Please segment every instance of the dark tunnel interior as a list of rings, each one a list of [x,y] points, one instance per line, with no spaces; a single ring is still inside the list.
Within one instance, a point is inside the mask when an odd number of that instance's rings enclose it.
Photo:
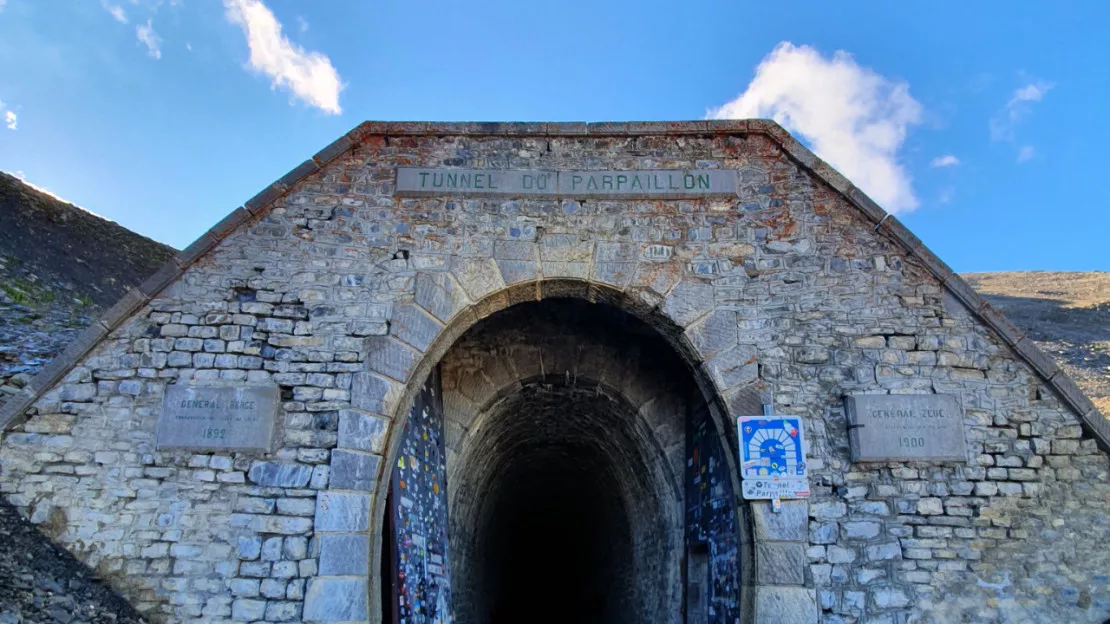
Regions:
[[[570,622],[620,624],[662,621],[662,612],[673,611],[682,547],[682,504],[670,461],[661,444],[682,445],[683,402],[669,406],[674,425],[655,432],[625,395],[604,383],[568,375],[558,368],[543,376],[520,379],[484,412],[480,425],[472,427],[453,468],[449,463],[451,502],[450,512],[453,601],[459,624],[541,623]],[[639,321],[612,308],[573,300],[518,305],[472,330],[458,345],[460,350],[505,345],[505,335],[547,345],[544,358],[563,345],[603,345],[609,355],[614,379],[626,373],[644,375],[648,384],[663,385],[663,378],[687,392],[689,375],[674,352],[657,333]]]

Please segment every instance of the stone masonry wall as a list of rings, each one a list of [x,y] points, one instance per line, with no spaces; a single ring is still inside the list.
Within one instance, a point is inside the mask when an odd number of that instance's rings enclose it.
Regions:
[[[377,618],[353,597],[301,610],[324,561],[337,508],[371,535],[380,520],[368,511],[383,474],[390,422],[403,384],[448,320],[516,283],[559,277],[605,284],[657,308],[685,330],[690,354],[736,356],[727,369],[706,365],[719,391],[759,377],[774,390],[776,410],[806,418],[813,497],[772,515],[765,504],[752,504],[755,569],[743,573],[755,586],[755,614],[794,621],[855,622],[960,621],[1098,621],[1110,615],[1108,460],[1056,395],[992,333],[948,295],[923,266],[838,194],[802,169],[766,134],[669,136],[369,136],[237,230],[113,333],[35,405],[31,419],[4,436],[0,450],[0,492],[68,549],[101,572],[141,610],[165,622],[247,622]],[[392,189],[395,166],[571,169],[738,168],[742,185],[739,200],[636,201],[511,199],[395,198]],[[195,454],[154,450],[154,430],[166,383],[239,383],[276,382],[284,395],[274,453]],[[965,409],[970,462],[850,464],[842,395],[867,392],[954,393]],[[355,595],[378,581],[358,550],[349,566],[330,571]],[[647,245],[663,245],[667,257],[644,257]],[[422,321],[397,322],[417,303]],[[345,422],[358,431],[357,441],[344,442]]]

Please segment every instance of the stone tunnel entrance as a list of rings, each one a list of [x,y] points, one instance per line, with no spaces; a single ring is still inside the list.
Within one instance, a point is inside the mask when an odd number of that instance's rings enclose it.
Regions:
[[[735,621],[739,613],[739,522],[729,484],[715,483],[725,521],[714,548],[718,567],[731,568],[714,576],[710,563],[690,566],[690,553],[705,553],[710,540],[700,511],[710,480],[705,457],[692,462],[689,436],[705,435],[706,405],[687,365],[656,329],[617,308],[577,299],[548,299],[513,305],[479,322],[458,339],[442,359],[428,383],[441,385],[441,399],[412,412],[405,438],[429,436],[419,419],[442,408],[447,545],[438,549],[447,553],[451,611],[458,624],[499,624],[503,622],[666,623]],[[400,484],[405,471],[394,468],[392,513],[403,522],[413,515]],[[404,615],[417,603],[429,604],[429,594],[414,600],[400,594],[391,604]],[[392,589],[393,593],[418,590],[410,578]],[[394,532],[403,552],[413,536]],[[710,606],[712,585],[717,584],[717,604]],[[394,548],[394,565],[405,561]],[[720,617],[708,617],[715,605]]]

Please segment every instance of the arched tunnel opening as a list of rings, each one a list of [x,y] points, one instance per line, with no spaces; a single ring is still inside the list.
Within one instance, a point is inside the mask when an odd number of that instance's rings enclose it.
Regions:
[[[456,605],[472,612],[475,622],[590,622],[619,624],[652,621],[649,603],[654,593],[668,591],[657,571],[676,556],[681,537],[676,491],[668,485],[664,458],[642,431],[636,431],[635,414],[623,403],[593,389],[530,383],[502,402],[472,441],[474,450],[460,469],[456,507],[452,508],[452,537],[459,538],[457,565],[465,565],[456,576]]]
[[[705,548],[690,542],[690,534],[706,539],[702,527],[690,532],[691,510],[687,504],[700,467],[689,462],[692,414],[705,432],[707,407],[690,369],[658,329],[615,307],[574,298],[522,302],[490,315],[466,331],[443,356],[430,380],[441,387],[447,544],[439,548],[449,559],[449,591],[450,610],[457,624],[577,622],[614,624],[691,622],[686,602],[691,584],[684,574],[689,551]],[[420,510],[407,509],[400,471],[394,468],[393,493],[401,526],[394,538],[406,545],[399,561],[403,564],[434,549],[423,541],[442,530],[418,529]],[[418,412],[427,423],[427,402],[416,402],[405,436],[429,438],[427,426],[413,427]],[[411,576],[416,567],[401,565],[411,577],[400,579],[399,591],[420,594],[422,585]],[[403,612],[429,600],[427,595],[419,600],[401,597],[397,603]],[[709,510],[711,504],[704,496],[694,504]],[[416,474],[409,471],[409,495]],[[411,546],[414,535],[422,547]]]
[[[681,553],[683,544],[682,467],[685,415],[695,390],[689,370],[656,329],[617,308],[572,298],[520,303],[490,317],[469,330],[443,359],[445,415],[447,425],[451,547],[455,614],[459,623],[544,622],[587,622],[623,623],[666,621],[665,612],[681,609]]]

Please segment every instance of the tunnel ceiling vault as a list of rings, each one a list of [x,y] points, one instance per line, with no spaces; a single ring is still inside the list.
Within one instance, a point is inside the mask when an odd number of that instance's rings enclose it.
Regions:
[[[702,401],[689,368],[657,331],[636,318],[607,305],[569,299],[551,299],[514,305],[482,321],[461,337],[442,360],[441,368],[448,449],[449,534],[457,619],[460,624],[498,620],[640,622],[666,621],[661,614],[681,612],[681,559],[684,527],[682,478],[687,413]]]
[[[641,573],[668,562],[675,571],[682,542],[682,497],[661,449],[628,402],[590,388],[532,383],[500,401],[466,443],[456,462],[453,482],[449,477],[451,550],[456,571],[457,613],[460,622],[525,621],[600,621],[617,623],[653,621],[652,601],[672,593],[668,587],[676,575]],[[529,609],[541,610],[545,615],[528,614]]]

